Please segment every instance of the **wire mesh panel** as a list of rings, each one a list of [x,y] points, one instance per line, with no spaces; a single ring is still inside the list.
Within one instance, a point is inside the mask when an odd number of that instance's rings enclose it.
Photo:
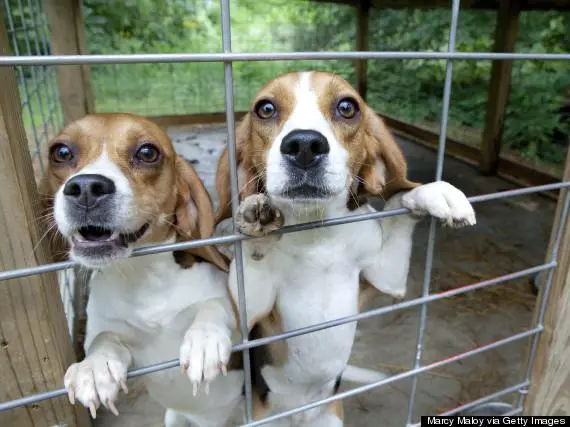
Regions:
[[[23,120],[31,154],[36,182],[44,171],[43,161],[48,140],[57,133],[63,124],[63,119],[56,78],[55,66],[40,65],[32,67],[15,67],[18,80]],[[41,0],[2,0],[5,11],[6,28],[10,41],[12,51],[14,55],[50,55],[49,31],[46,16],[42,8]],[[74,318],[74,270],[65,270],[58,273],[58,281],[70,332],[72,331]]]
[[[241,241],[251,238],[237,233],[228,236],[162,245],[135,250],[133,257],[203,246],[234,243],[238,278],[241,342],[232,349],[243,352],[245,360],[247,426],[260,425],[338,400],[346,398],[403,380],[410,380],[409,402],[406,413],[406,425],[417,423],[417,415],[414,410],[419,376],[443,367],[507,345],[531,339],[531,352],[520,380],[506,388],[444,412],[448,414],[457,413],[488,401],[514,393],[521,396],[510,414],[520,413],[530,380],[530,370],[536,351],[539,335],[544,329],[543,323],[549,291],[552,284],[552,271],[556,266],[562,231],[566,223],[570,199],[566,196],[562,215],[556,233],[555,245],[550,260],[518,271],[507,272],[502,276],[484,279],[448,290],[437,292],[431,290],[431,277],[436,238],[435,220],[430,221],[424,277],[421,296],[349,316],[260,339],[248,340],[244,288],[247,284],[243,276]],[[249,349],[297,336],[411,308],[418,308],[420,313],[417,328],[417,339],[411,368],[373,383],[357,387],[318,401],[258,420],[252,421],[252,390],[248,359]],[[454,0],[449,18],[449,32],[445,50],[434,52],[390,52],[386,51],[354,52],[346,50],[293,52],[285,51],[248,52],[239,50],[251,44],[249,40],[232,39],[232,23],[229,0],[221,0],[220,39],[221,50],[213,49],[207,53],[150,53],[73,56],[36,56],[30,51],[17,57],[0,57],[0,66],[17,66],[32,65],[36,68],[59,64],[95,64],[104,68],[111,80],[119,78],[112,71],[116,64],[131,64],[125,67],[140,67],[148,71],[160,64],[158,73],[173,73],[178,68],[208,66],[221,71],[214,78],[223,78],[223,93],[226,115],[233,201],[238,199],[238,185],[235,146],[235,131],[234,112],[238,103],[234,95],[238,83],[235,76],[247,74],[247,66],[254,66],[256,61],[305,61],[312,66],[323,61],[352,61],[358,59],[381,60],[439,60],[445,63],[445,76],[442,93],[439,146],[434,180],[442,180],[446,135],[452,102],[453,66],[456,61],[515,59],[554,61],[570,61],[570,53],[522,53],[510,54],[479,52],[456,52],[460,1]],[[538,320],[529,328],[436,361],[424,361],[424,339],[430,304],[501,284],[511,280],[532,275],[539,272],[546,272],[547,278],[544,291],[538,307]],[[410,214],[403,209],[368,213],[284,227],[277,233],[292,233],[308,229],[328,227],[360,221],[380,220],[390,216]],[[469,197],[470,203],[483,203],[556,189],[569,188],[570,181],[540,186],[499,192]],[[53,271],[62,271],[76,266],[71,260],[37,267],[0,272],[0,281]],[[66,394],[63,388],[0,403],[0,412]],[[169,360],[134,370],[127,375],[131,378],[179,366],[179,360]],[[176,91],[165,91],[172,111],[176,111],[184,100],[176,98]],[[234,8],[247,7],[247,3],[240,0]],[[116,100],[120,99],[121,84],[117,84]],[[154,107],[154,101],[150,100],[146,112]],[[149,95],[145,92],[140,99],[146,99]],[[183,86],[185,78],[176,83]],[[301,50],[297,44],[291,48]],[[288,38],[285,29],[282,37]],[[215,97],[223,95],[216,92]]]

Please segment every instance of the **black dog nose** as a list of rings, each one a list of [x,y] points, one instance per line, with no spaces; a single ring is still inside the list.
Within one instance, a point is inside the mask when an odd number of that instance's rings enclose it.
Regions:
[[[63,194],[74,201],[78,204],[88,207],[93,205],[105,197],[115,193],[116,189],[114,182],[107,177],[97,174],[81,174],[74,177],[67,182],[63,189]]]
[[[311,130],[294,130],[285,136],[282,141],[280,148],[282,154],[291,162],[300,168],[307,169],[315,165],[329,152],[330,148],[327,139],[319,132]]]

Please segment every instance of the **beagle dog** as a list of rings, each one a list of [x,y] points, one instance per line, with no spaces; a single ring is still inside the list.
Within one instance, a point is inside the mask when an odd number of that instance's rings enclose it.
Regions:
[[[127,370],[179,357],[183,371],[166,370],[144,376],[149,395],[166,408],[165,427],[199,426],[216,427],[225,425],[242,398],[243,372],[239,369],[228,369],[236,324],[235,310],[227,288],[228,261],[213,247],[204,247],[177,254],[178,263],[171,252],[129,258],[134,249],[156,244],[169,244],[177,241],[211,237],[214,227],[214,213],[209,195],[192,166],[176,154],[171,140],[157,125],[141,117],[128,114],[93,114],[73,122],[50,141],[48,168],[39,186],[63,247],[56,250],[94,272],[90,285],[90,295],[87,308],[86,357],[68,368],[63,381],[71,402],[79,401],[95,416],[100,405],[118,415],[115,403],[120,390],[127,392]]]
[[[249,111],[237,128],[237,152],[240,205],[236,221],[238,229],[246,234],[263,238],[244,241],[243,248],[247,321],[253,337],[264,337],[356,314],[365,302],[379,291],[401,298],[405,295],[414,228],[421,218],[430,214],[453,228],[476,223],[474,210],[463,193],[452,185],[442,181],[421,185],[408,180],[406,162],[400,149],[382,121],[347,82],[339,76],[322,72],[285,73],[266,84],[256,96]],[[329,397],[335,393],[344,374],[354,341],[356,326],[354,322],[270,344],[265,354],[255,353],[251,356],[260,372],[255,376],[258,393],[257,418]],[[384,210],[407,207],[413,214],[387,217],[377,221],[365,221],[280,235],[268,233],[282,226],[365,213],[375,211],[365,200],[369,195],[386,199]],[[268,425],[282,426],[332,427],[343,425],[342,406],[338,401],[326,407],[320,406]],[[223,228],[222,221],[231,216],[228,158],[227,150],[219,160],[216,183],[219,200],[217,223]],[[230,265],[230,290],[235,300],[237,293],[235,262]]]

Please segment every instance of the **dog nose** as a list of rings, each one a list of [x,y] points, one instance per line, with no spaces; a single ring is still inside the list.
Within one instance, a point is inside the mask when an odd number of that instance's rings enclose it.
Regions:
[[[309,130],[294,130],[285,136],[282,141],[280,148],[281,152],[290,162],[303,169],[307,169],[314,166],[329,152],[330,148],[326,137],[317,131]]]
[[[70,179],[65,185],[63,189],[63,194],[78,204],[88,207],[93,205],[104,198],[115,193],[116,189],[114,182],[110,179],[102,175],[96,174],[80,174]]]

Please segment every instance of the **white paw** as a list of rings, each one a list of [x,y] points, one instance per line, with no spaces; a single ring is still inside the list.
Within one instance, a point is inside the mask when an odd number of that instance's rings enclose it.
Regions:
[[[226,376],[226,367],[230,357],[232,348],[231,333],[228,328],[212,324],[202,323],[197,325],[192,325],[186,332],[180,351],[180,363],[183,370],[186,374],[193,385],[193,394],[196,395],[199,389],[200,383],[205,382],[206,386],[205,391],[209,391],[208,384],[221,372]]]
[[[420,186],[406,193],[402,198],[403,206],[411,210],[413,215],[420,216],[430,215],[437,218],[445,225],[452,227],[457,227],[470,226],[476,223],[475,213],[471,204],[463,192],[449,183],[443,181],[439,181]]]
[[[127,373],[127,367],[117,360],[98,355],[93,355],[88,357],[81,362],[72,364],[68,369],[64,377],[64,385],[68,393],[70,402],[74,405],[75,399],[89,409],[92,417],[96,419],[96,410],[102,405],[116,415],[119,415],[115,405],[120,390],[129,393],[126,385]]]

